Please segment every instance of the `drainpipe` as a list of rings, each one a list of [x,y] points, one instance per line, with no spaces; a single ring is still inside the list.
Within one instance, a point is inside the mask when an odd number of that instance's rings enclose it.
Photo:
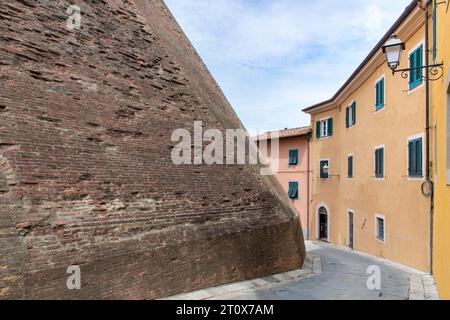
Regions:
[[[433,275],[433,227],[434,219],[433,215],[434,207],[433,183],[430,179],[430,89],[429,72],[428,68],[425,68],[425,79],[426,101],[426,168],[426,184],[427,182],[431,192],[430,209],[430,237],[429,241],[430,259],[429,263],[430,265],[430,274]],[[428,10],[430,6],[431,1],[427,0],[425,7],[425,65],[428,66],[429,64],[429,52],[430,54],[429,45],[429,14]]]
[[[307,137],[307,141],[308,145],[307,149],[308,151],[307,164],[307,214],[306,239],[310,241],[310,155],[310,146],[312,135],[312,134],[308,136]]]

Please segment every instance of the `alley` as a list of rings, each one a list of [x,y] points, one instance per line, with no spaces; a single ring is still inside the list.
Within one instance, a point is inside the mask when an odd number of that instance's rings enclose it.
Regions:
[[[435,297],[434,284],[429,284],[427,289],[420,286],[429,279],[426,274],[379,258],[323,243],[317,242],[307,242],[308,256],[320,257],[321,270],[317,273],[306,272],[294,279],[284,279],[281,275],[271,276],[235,284],[228,285],[175,296],[168,299],[182,299],[247,300],[263,300],[267,299],[280,300],[342,300],[346,299],[371,300],[405,300],[410,299],[411,290],[420,295],[418,291],[422,291],[423,298],[431,299]],[[369,289],[367,282],[374,269],[378,269],[380,273],[380,289]],[[416,285],[418,280],[421,285]]]

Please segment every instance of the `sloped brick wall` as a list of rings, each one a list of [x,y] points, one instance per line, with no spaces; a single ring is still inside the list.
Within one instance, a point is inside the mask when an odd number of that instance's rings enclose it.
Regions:
[[[116,298],[149,299],[297,268],[301,265],[305,254],[302,236],[289,203],[273,178],[261,177],[254,166],[223,165],[219,166],[177,166],[171,163],[171,135],[174,128],[192,129],[194,120],[202,120],[206,128],[242,128],[241,123],[198,56],[162,2],[158,0],[91,0],[78,2],[82,14],[81,29],[71,31],[66,28],[68,1],[5,0],[0,8],[0,162],[3,161],[2,178],[7,187],[0,195],[0,298]],[[82,290],[67,290],[68,265],[80,265]]]

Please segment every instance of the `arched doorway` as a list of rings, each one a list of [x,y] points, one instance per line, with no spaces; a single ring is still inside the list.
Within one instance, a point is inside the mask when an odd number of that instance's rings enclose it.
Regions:
[[[328,241],[328,210],[323,206],[321,206],[318,211],[318,238],[319,240]]]

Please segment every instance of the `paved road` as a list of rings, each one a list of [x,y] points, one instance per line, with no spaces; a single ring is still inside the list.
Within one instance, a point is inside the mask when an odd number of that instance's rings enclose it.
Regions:
[[[405,300],[409,298],[410,276],[409,269],[401,268],[374,257],[363,255],[347,250],[338,249],[331,246],[314,243],[308,243],[307,248],[310,253],[320,256],[322,261],[322,274],[313,277],[299,280],[293,280],[287,283],[277,284],[272,286],[250,289],[223,296],[216,296],[212,299],[234,299],[238,300],[271,299],[297,300],[318,299],[345,299],[376,300],[380,299],[389,300]],[[373,265],[379,266],[381,273],[381,290],[369,290],[367,286],[367,279],[371,276],[367,272],[368,267]]]

